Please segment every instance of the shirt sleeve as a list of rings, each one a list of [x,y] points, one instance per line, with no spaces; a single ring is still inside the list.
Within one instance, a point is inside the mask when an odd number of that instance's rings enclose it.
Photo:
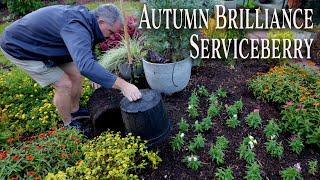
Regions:
[[[95,82],[106,88],[111,88],[115,82],[117,77],[115,75],[108,71],[99,64],[96,61],[91,48],[92,46],[91,40],[91,36],[88,30],[79,22],[75,21],[70,23],[63,28],[60,32],[60,34],[73,60],[77,66],[81,74],[94,82]]]

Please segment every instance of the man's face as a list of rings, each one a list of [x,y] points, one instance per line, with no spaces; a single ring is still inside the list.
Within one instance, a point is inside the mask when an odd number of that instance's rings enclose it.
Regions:
[[[110,36],[110,34],[122,31],[123,30],[123,26],[121,22],[120,21],[116,21],[112,26],[110,25],[106,22],[100,19],[99,21],[99,25],[100,29],[102,32],[105,38],[111,37]]]

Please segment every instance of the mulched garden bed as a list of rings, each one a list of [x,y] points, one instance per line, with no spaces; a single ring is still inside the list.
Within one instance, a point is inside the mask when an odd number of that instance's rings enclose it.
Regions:
[[[270,118],[280,118],[280,114],[279,105],[263,102],[256,99],[247,87],[247,81],[258,73],[264,73],[269,70],[269,66],[256,61],[247,61],[237,62],[235,69],[231,69],[222,62],[218,61],[207,61],[204,66],[193,68],[192,76],[188,87],[183,91],[172,96],[163,97],[169,116],[173,122],[172,136],[178,132],[177,124],[183,116],[192,127],[186,135],[186,142],[195,135],[192,126],[195,122],[189,118],[187,110],[188,104],[188,99],[194,89],[203,84],[210,93],[216,91],[220,86],[227,90],[228,96],[222,100],[222,103],[230,105],[241,98],[244,104],[244,109],[239,115],[240,125],[235,129],[227,127],[225,123],[227,119],[227,114],[224,109],[219,117],[213,119],[213,128],[208,132],[203,134],[206,139],[206,146],[201,150],[196,152],[203,164],[199,171],[195,171],[188,169],[182,160],[186,155],[190,155],[186,149],[180,152],[172,150],[169,140],[160,144],[154,148],[159,154],[163,161],[158,169],[154,170],[148,170],[142,173],[141,178],[146,179],[214,179],[214,173],[219,166],[209,158],[208,152],[210,145],[215,142],[217,136],[224,135],[230,142],[229,147],[225,153],[225,164],[220,167],[226,167],[230,166],[233,170],[233,175],[235,179],[244,179],[246,168],[246,162],[240,159],[237,150],[244,137],[251,135],[257,139],[258,144],[255,148],[256,156],[257,160],[261,167],[263,179],[281,179],[279,172],[285,168],[292,167],[297,163],[301,163],[302,174],[305,179],[320,179],[320,174],[316,177],[308,175],[306,167],[308,160],[317,159],[320,157],[319,150],[315,147],[306,146],[301,154],[297,155],[291,151],[288,142],[291,136],[289,133],[282,133],[278,139],[283,143],[284,149],[284,153],[281,159],[271,157],[267,152],[264,144],[267,140],[262,131]],[[263,121],[261,126],[254,130],[249,127],[244,120],[245,116],[255,109],[259,109]],[[208,107],[208,103],[205,98],[200,98],[200,115],[198,120],[205,119]]]

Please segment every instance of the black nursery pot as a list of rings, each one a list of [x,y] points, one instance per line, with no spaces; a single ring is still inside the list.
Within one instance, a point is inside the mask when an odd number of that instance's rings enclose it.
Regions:
[[[147,146],[152,146],[159,143],[167,137],[169,133],[171,128],[171,124],[168,118],[167,113],[163,105],[160,93],[154,90],[143,89],[145,90],[141,90],[142,95],[141,99],[135,102],[130,102],[127,98],[123,98],[120,103],[121,112],[124,125],[127,133],[132,133],[133,135],[140,136],[144,140],[148,140]]]
[[[123,134],[125,133],[125,129],[124,125],[122,121],[120,106],[120,102],[123,97],[123,95],[118,91],[114,89],[111,89],[99,88],[91,95],[89,100],[88,103],[88,109],[90,113],[90,118],[92,122],[94,131],[94,135],[96,136],[105,131],[110,130],[117,132],[119,131]]]

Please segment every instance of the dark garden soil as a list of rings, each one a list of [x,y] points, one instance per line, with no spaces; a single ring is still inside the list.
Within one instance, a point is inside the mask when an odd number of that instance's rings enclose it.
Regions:
[[[184,91],[163,98],[169,115],[173,122],[172,136],[178,132],[177,124],[182,116],[192,125],[195,121],[190,119],[186,110],[188,106],[188,100],[193,89],[200,85],[205,85],[210,93],[215,91],[220,87],[227,89],[228,97],[222,100],[223,104],[233,104],[233,102],[242,98],[245,107],[240,115],[241,124],[236,129],[228,128],[225,123],[227,116],[225,111],[218,117],[213,119],[214,125],[213,129],[209,132],[203,133],[206,140],[206,145],[204,149],[197,152],[203,164],[199,171],[193,171],[187,168],[182,160],[186,155],[190,155],[186,149],[181,152],[173,151],[168,140],[152,148],[158,152],[163,161],[158,169],[155,170],[149,169],[141,174],[141,178],[146,179],[214,179],[215,170],[219,167],[211,159],[207,153],[212,143],[214,143],[217,136],[224,135],[230,142],[229,147],[226,152],[225,157],[225,164],[220,167],[230,166],[233,170],[235,179],[244,179],[246,168],[246,162],[239,159],[239,154],[236,152],[242,140],[250,134],[257,139],[258,143],[254,150],[258,161],[262,168],[262,175],[263,179],[280,179],[279,171],[296,164],[301,163],[303,177],[306,179],[320,179],[320,174],[316,177],[308,175],[306,166],[309,159],[320,159],[319,148],[306,146],[301,155],[297,155],[292,152],[288,144],[291,135],[282,133],[279,139],[284,144],[284,156],[280,159],[274,158],[267,154],[264,143],[266,142],[263,132],[264,127],[270,118],[280,118],[279,106],[261,101],[256,99],[247,87],[247,81],[258,73],[264,73],[268,71],[269,65],[263,65],[259,62],[254,61],[238,62],[235,69],[231,69],[222,62],[210,61],[212,62],[205,62],[205,66],[198,67],[194,67],[189,85]],[[263,126],[254,130],[248,127],[244,120],[245,116],[255,109],[260,109],[260,114],[263,120]],[[200,105],[200,120],[206,116],[208,105],[205,98],[201,98]],[[191,129],[186,135],[187,143],[195,134]]]

